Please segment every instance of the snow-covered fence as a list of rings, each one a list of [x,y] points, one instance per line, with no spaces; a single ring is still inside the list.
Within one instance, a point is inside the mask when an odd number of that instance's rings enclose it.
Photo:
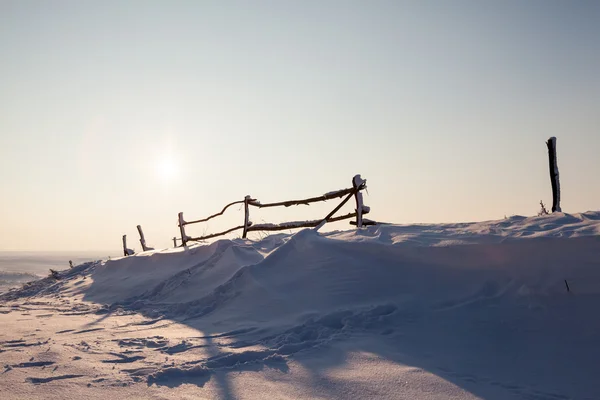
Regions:
[[[186,221],[183,216],[183,212],[179,212],[178,219],[182,245],[185,246],[188,241],[200,241],[224,235],[237,230],[243,230],[242,237],[246,238],[248,232],[257,231],[276,231],[300,228],[313,228],[320,229],[326,222],[334,222],[354,218],[350,223],[359,227],[377,224],[373,221],[363,218],[364,215],[370,212],[370,208],[364,205],[361,191],[366,188],[366,180],[362,179],[360,175],[356,175],[352,180],[352,187],[330,192],[320,196],[299,200],[293,200],[270,203],[262,203],[248,195],[242,200],[227,204],[220,212],[199,220]],[[324,218],[315,220],[286,222],[278,224],[267,223],[254,225],[250,220],[249,210],[250,206],[260,208],[281,207],[287,207],[295,205],[307,205],[311,203],[325,201],[345,197],[340,204]],[[221,215],[230,207],[237,204],[244,204],[244,220],[243,224],[221,232],[197,237],[189,237],[184,230],[186,225],[204,222]],[[354,196],[356,203],[356,208],[355,212],[340,216],[334,217],[334,214]],[[175,246],[177,240],[173,238]]]
[[[557,164],[556,149],[556,137],[551,137],[546,143],[548,149],[549,159],[549,166],[553,197],[552,212],[561,212],[560,201],[560,194],[559,173]]]

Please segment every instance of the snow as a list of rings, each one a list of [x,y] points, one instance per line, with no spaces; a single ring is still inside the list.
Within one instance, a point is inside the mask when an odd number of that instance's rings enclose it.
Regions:
[[[339,190],[331,191],[324,194],[323,193],[323,197],[341,197],[348,193],[348,190],[350,189],[341,189]]]
[[[256,230],[265,229],[294,229],[300,227],[305,224],[310,223],[315,223],[317,220],[305,220],[301,221],[293,221],[285,222],[277,224],[271,223],[267,223],[257,224],[253,226]]]
[[[111,260],[85,263],[60,272],[60,279],[45,278],[0,295],[0,352],[5,370],[0,375],[2,398],[123,398],[324,399],[385,398],[422,399],[598,399],[597,361],[600,357],[600,322],[596,316],[600,301],[600,211],[575,214],[556,213],[535,217],[516,216],[496,221],[449,224],[381,225],[340,232],[318,233],[308,229],[294,235],[278,234],[259,240],[222,240],[206,245],[151,251]]]
[[[361,187],[362,185],[366,185],[366,180],[361,178],[361,176],[362,175],[358,174],[353,177],[353,185],[356,189],[356,187]]]

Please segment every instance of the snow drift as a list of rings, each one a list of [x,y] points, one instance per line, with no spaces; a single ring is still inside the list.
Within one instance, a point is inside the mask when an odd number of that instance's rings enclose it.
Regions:
[[[218,384],[228,372],[261,371],[264,380],[273,373],[290,384],[271,387],[281,397],[358,397],[540,399],[597,398],[600,389],[596,373],[600,350],[600,323],[595,316],[600,305],[600,213],[556,214],[531,218],[515,216],[504,220],[475,223],[399,226],[382,225],[354,231],[319,234],[307,229],[294,235],[273,235],[261,241],[227,240],[187,248],[145,252],[131,257],[85,264],[63,272],[59,281],[47,278],[0,297],[5,303],[54,298],[86,305],[88,312],[108,318],[112,315],[134,314],[146,317],[140,326],[164,328],[176,322],[202,333],[175,342],[167,336],[146,336],[137,331],[134,337],[119,336],[118,349],[141,349],[142,359],[123,353],[116,362],[127,363],[132,386],[142,380],[152,388],[177,387],[190,382],[200,387],[214,380]],[[149,352],[182,357],[170,364],[150,360]],[[299,372],[300,367],[320,376],[307,378]],[[249,392],[241,392],[238,397],[252,397]],[[133,369],[131,363],[144,363]]]

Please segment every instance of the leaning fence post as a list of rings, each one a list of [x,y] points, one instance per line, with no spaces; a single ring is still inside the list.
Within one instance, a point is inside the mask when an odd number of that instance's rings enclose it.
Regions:
[[[186,246],[187,241],[188,237],[186,235],[184,226],[185,224],[185,222],[183,218],[183,212],[181,212],[178,214],[178,218],[181,236],[182,244],[182,246]]]
[[[144,251],[150,250],[149,249],[146,245],[145,237],[144,236],[141,225],[137,225],[137,229],[139,233],[140,237],[140,241],[142,248],[143,252]]]
[[[244,199],[244,209],[245,215],[243,231],[242,238],[246,239],[247,235],[247,231],[249,224],[249,202],[251,198],[248,194]]]
[[[549,166],[552,189],[553,195],[553,199],[552,212],[561,212],[560,201],[560,194],[559,173],[557,164],[556,149],[556,137],[552,137],[546,142],[549,156]]]

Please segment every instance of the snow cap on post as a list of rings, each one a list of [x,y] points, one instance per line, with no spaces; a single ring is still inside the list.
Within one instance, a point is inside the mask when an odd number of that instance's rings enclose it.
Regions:
[[[358,174],[354,176],[353,181],[353,187],[355,188],[359,188],[361,189],[366,188],[366,179],[362,179],[360,174]]]

